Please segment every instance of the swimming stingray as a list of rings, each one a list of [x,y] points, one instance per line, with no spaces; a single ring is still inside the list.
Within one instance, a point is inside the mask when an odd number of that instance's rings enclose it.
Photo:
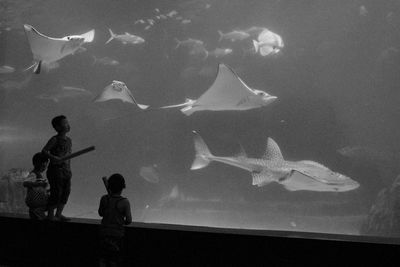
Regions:
[[[287,190],[292,191],[303,190],[325,192],[343,192],[353,190],[359,187],[359,183],[346,176],[332,171],[328,168],[317,162],[307,160],[299,161],[288,161],[284,159],[277,143],[273,139],[268,138],[265,155],[261,158],[248,158],[243,151],[241,155],[234,157],[222,157],[212,155],[206,144],[198,133],[193,132],[195,135],[194,140],[195,144],[196,156],[191,168],[192,170],[204,168],[212,161],[217,161],[249,171],[252,175],[252,184],[261,187],[266,185],[272,182],[276,182],[283,185]]]
[[[104,88],[104,90],[92,101],[97,102],[102,102],[114,99],[118,99],[122,101],[123,102],[127,102],[133,104],[134,104],[138,107],[143,110],[147,109],[149,107],[148,105],[138,104],[131,92],[128,88],[124,82],[120,81],[113,80],[111,84]]]
[[[83,43],[92,42],[94,38],[95,31],[93,30],[90,31],[81,35],[76,35],[66,36],[62,38],[54,38],[46,36],[38,32],[35,28],[30,25],[25,24],[24,27],[30,46],[33,55],[34,63],[29,69],[33,67],[34,73],[39,74],[42,66],[46,66],[59,60],[69,55],[72,55],[79,50],[83,50],[86,49],[82,47]]]
[[[261,107],[269,104],[276,100],[277,96],[272,96],[265,92],[257,89],[252,89],[245,84],[232,69],[224,64],[220,63],[217,76],[214,82],[207,91],[196,100],[188,99],[183,103],[175,105],[166,106],[160,107],[165,109],[166,108],[183,107],[181,110],[184,114],[188,116],[197,111],[206,110],[216,111],[227,110],[247,110]]]

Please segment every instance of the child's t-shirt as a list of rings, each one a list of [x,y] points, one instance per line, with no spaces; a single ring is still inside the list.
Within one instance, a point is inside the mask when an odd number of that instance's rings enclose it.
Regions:
[[[48,193],[48,182],[46,178],[39,176],[33,172],[31,172],[28,176],[23,183],[23,186],[27,188],[27,192],[25,200],[26,205],[31,208],[43,207],[47,205]]]

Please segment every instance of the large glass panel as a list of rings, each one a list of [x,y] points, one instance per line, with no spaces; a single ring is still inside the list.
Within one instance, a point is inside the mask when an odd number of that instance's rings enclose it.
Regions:
[[[65,210],[67,217],[98,218],[97,210],[100,197],[106,193],[101,177],[120,172],[127,180],[123,195],[130,199],[135,221],[252,229],[281,230],[362,235],[366,234],[394,236],[399,234],[396,177],[399,171],[399,80],[400,2],[387,0],[377,1],[205,0],[180,1],[132,0],[75,0],[65,1],[1,0],[0,5],[0,128],[1,211],[26,213],[24,179],[32,169],[32,158],[56,133],[51,124],[53,117],[64,114],[69,122],[72,153],[94,145],[95,150],[71,159],[72,189]]]

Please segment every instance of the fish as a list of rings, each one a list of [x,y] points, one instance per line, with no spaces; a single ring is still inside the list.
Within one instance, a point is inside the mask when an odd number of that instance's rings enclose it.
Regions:
[[[7,65],[2,65],[4,66],[0,66],[0,74],[9,74],[15,72],[15,68]]]
[[[119,41],[123,44],[125,45],[128,44],[132,44],[132,45],[144,43],[145,41],[142,37],[131,34],[127,32],[124,33],[126,34],[115,34],[110,28],[109,31],[111,36],[110,37],[105,44],[107,44],[112,41],[111,40],[115,39]]]
[[[69,55],[75,54],[78,50],[83,49],[82,45],[85,43],[89,43],[93,41],[95,33],[94,29],[83,34],[79,35],[75,35],[67,36],[60,38],[55,38],[49,37],[37,31],[33,26],[24,23],[24,28],[33,56],[34,64],[26,69],[27,70],[33,68],[33,72],[36,74],[40,73],[42,67],[46,68],[50,64],[59,60]]]
[[[179,13],[175,10],[174,10],[170,11],[170,12],[166,14],[166,16],[171,17],[172,17],[178,14]]]
[[[152,25],[156,22],[152,19],[147,19],[147,22],[151,25]]]
[[[155,167],[155,165],[151,165],[149,166],[142,166],[139,173],[142,178],[151,183],[159,183],[159,175]]]
[[[32,78],[32,75],[29,75],[24,78],[24,79],[20,81],[12,80],[7,80],[1,83],[0,86],[0,87],[5,89],[8,90],[20,90],[26,88],[30,82]]]
[[[130,103],[135,105],[142,110],[145,110],[150,107],[148,105],[138,104],[138,103],[133,96],[131,92],[128,88],[125,83],[121,81],[113,80],[111,84],[105,87],[101,93],[93,99],[93,102],[104,102],[109,100],[116,99],[120,100],[124,102]]]
[[[163,15],[159,15],[160,19],[167,19],[167,16],[166,16],[162,14]]]
[[[191,23],[191,20],[189,19],[185,19],[180,22],[183,24],[187,24]]]
[[[175,48],[176,49],[182,46],[183,47],[187,47],[191,48],[195,46],[204,46],[204,42],[200,40],[191,38],[186,39],[181,41],[176,38],[175,37],[175,42],[176,40],[177,44]]]
[[[333,171],[318,162],[308,160],[296,161],[289,161],[285,160],[278,145],[272,138],[268,137],[266,147],[266,151],[262,158],[250,158],[243,154],[233,157],[228,157],[214,156],[200,135],[196,131],[192,131],[194,135],[195,157],[190,170],[197,170],[206,167],[210,162],[214,161],[223,163],[246,170],[252,174],[252,186],[262,187],[274,182],[281,184],[287,191],[298,191],[303,190],[321,192],[345,192],[357,189],[360,185],[358,182],[342,174]]]
[[[212,111],[235,110],[248,110],[265,106],[275,101],[278,98],[260,90],[252,89],[245,84],[231,68],[221,62],[218,67],[218,72],[216,78],[213,83],[206,92],[201,95],[197,100],[188,99],[184,103],[170,106],[164,106],[160,108],[184,107],[180,111],[188,116],[197,111],[208,110]]]
[[[220,58],[230,54],[234,51],[233,50],[229,48],[217,48],[212,51],[208,51],[208,56],[214,56],[216,58]]]
[[[396,153],[378,148],[373,147],[369,146],[346,146],[337,150],[338,153],[344,157],[354,160],[358,160],[366,162],[371,164],[386,163],[392,163],[393,160],[398,158],[397,157]]]
[[[157,8],[155,8],[155,11],[158,13],[161,11]]]
[[[142,19],[138,19],[140,20],[136,20],[134,23],[134,24],[141,23],[139,24],[143,24],[146,22]]]
[[[368,11],[366,7],[363,5],[359,7],[359,15],[362,16],[366,16],[368,15]]]
[[[252,36],[255,35],[253,36],[258,36],[261,32],[267,29],[268,28],[256,26],[253,26],[249,28],[244,31],[246,32]]]
[[[120,64],[119,61],[116,60],[108,57],[97,58],[96,56],[93,56],[94,62],[93,60],[93,65],[98,64],[100,64],[106,66],[116,66]]]
[[[42,94],[37,96],[38,99],[49,100],[51,100],[55,102],[55,103],[59,103],[61,101],[59,100],[70,99],[85,97],[91,97],[93,94],[89,91],[85,89],[76,87],[68,86],[63,86],[60,91],[54,93],[48,94]]]
[[[29,128],[25,128],[18,126],[9,125],[1,124],[0,127],[0,144],[2,145],[7,144],[11,145],[17,143],[26,142],[30,142],[34,141],[43,140],[47,134],[46,133],[36,132]]]
[[[284,46],[284,44],[282,38],[277,34],[272,32],[267,29],[264,29],[258,36],[258,40],[259,41],[253,40],[253,45],[256,53],[258,53],[259,52],[261,56],[265,56],[272,55],[279,53]]]
[[[151,25],[147,25],[144,29],[145,30],[149,30],[152,26]]]
[[[250,35],[250,34],[244,31],[241,31],[236,30],[226,33],[221,32],[223,31],[218,31],[218,32],[220,36],[219,41],[223,40],[224,39],[230,40],[233,42],[240,40],[243,40],[249,37]]]
[[[207,59],[208,57],[208,52],[204,45],[195,45],[191,47],[189,51],[189,55],[197,57],[199,57],[203,60]]]

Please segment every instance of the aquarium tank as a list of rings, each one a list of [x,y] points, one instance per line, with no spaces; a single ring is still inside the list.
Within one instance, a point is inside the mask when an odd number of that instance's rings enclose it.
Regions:
[[[133,220],[137,222],[203,226],[234,229],[250,229],[398,237],[400,233],[399,161],[400,77],[400,2],[389,0],[376,1],[368,0],[333,1],[245,0],[88,0],[54,1],[34,0],[0,0],[0,211],[4,213],[28,213],[24,201],[26,190],[22,185],[32,168],[32,155],[41,151],[51,137],[57,134],[50,121],[58,115],[65,115],[71,127],[67,135],[72,141],[72,154],[93,145],[95,149],[69,159],[72,171],[71,192],[63,213],[69,217],[100,219],[97,211],[101,196],[107,193],[102,178],[119,172],[127,180],[123,194],[132,204]]]

